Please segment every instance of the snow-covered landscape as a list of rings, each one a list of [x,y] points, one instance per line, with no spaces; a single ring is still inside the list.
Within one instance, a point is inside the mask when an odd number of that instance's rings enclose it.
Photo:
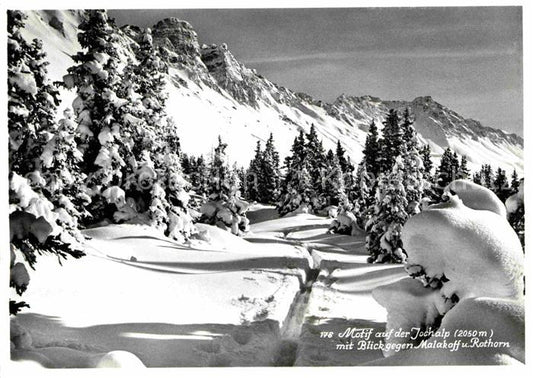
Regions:
[[[425,95],[410,101],[341,95],[331,104],[277,85],[235,59],[226,43],[203,45],[188,21],[168,17],[149,28],[116,24],[106,10],[8,11],[8,81],[10,272],[10,370],[50,368],[118,368],[262,366],[300,366],[525,365],[524,192],[523,138],[465,117]]]

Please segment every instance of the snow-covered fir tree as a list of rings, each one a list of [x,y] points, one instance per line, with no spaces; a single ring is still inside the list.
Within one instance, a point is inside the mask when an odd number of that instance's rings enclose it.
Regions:
[[[310,131],[306,135],[306,140],[305,149],[309,165],[309,172],[311,179],[311,184],[314,192],[310,199],[313,210],[318,210],[322,208],[326,205],[323,200],[323,196],[320,195],[324,193],[325,185],[325,174],[327,167],[325,150],[321,141],[318,137],[315,126],[311,125]]]
[[[375,197],[375,203],[372,209],[372,214],[369,220],[365,226],[367,232],[366,241],[366,247],[370,255],[368,261],[374,263],[403,262],[405,257],[401,237],[401,232],[402,228],[409,216],[407,211],[408,205],[405,188],[403,184],[401,166],[400,164],[395,164],[392,171],[389,175],[381,174],[379,180]],[[398,162],[402,159],[398,157]]]
[[[391,109],[384,123],[384,126],[382,130],[382,137],[379,141],[380,146],[379,165],[380,173],[387,173],[391,171],[396,161],[396,158],[400,155],[403,141],[403,130],[400,124],[401,121],[396,110]],[[374,171],[368,171],[370,172],[374,173]]]
[[[227,144],[219,137],[217,146],[214,151],[209,171],[209,177],[208,198],[206,203],[200,209],[202,215],[199,221],[220,227],[231,232],[236,235],[241,235],[249,230],[249,220],[245,217],[249,204],[240,198],[238,191],[239,185],[236,173],[232,173],[227,160],[226,152]]]
[[[60,260],[69,256],[78,258],[84,255],[81,249],[81,236],[76,227],[76,218],[66,212],[64,208],[70,208],[71,200],[61,192],[69,185],[47,188],[47,180],[43,177],[41,155],[56,129],[54,120],[57,103],[57,89],[48,81],[46,56],[39,41],[34,41],[31,45],[21,36],[20,29],[24,26],[25,14],[20,11],[7,11],[8,40],[8,88],[9,178],[9,217],[11,258],[10,267],[10,286],[14,288],[17,295],[23,294],[30,282],[29,268],[34,268],[38,254],[49,253],[57,255]],[[10,314],[16,314],[29,304],[18,300],[10,300],[9,306]],[[73,152],[72,145],[57,143],[63,153]]]
[[[441,158],[440,164],[437,169],[436,176],[436,182],[439,193],[451,182],[457,179],[459,164],[458,158],[456,153],[452,152],[452,151],[448,146],[445,150]]]
[[[510,182],[511,193],[513,194],[518,192],[520,184],[520,181],[515,168],[511,176],[511,184]]]
[[[335,154],[339,161],[340,166],[344,177],[344,184],[346,193],[348,194],[354,189],[355,183],[354,172],[355,168],[351,162],[350,157],[345,155],[346,152],[338,139],[336,147]]]
[[[327,206],[334,206],[343,207],[348,206],[348,197],[345,189],[344,178],[344,174],[342,170],[338,156],[332,151],[332,150],[328,150],[326,157],[326,174],[324,187],[324,191],[322,195],[323,199],[322,202]]]
[[[483,164],[480,173],[481,180],[481,184],[487,188],[492,189],[493,187],[494,177],[494,173],[492,168],[490,164]]]
[[[376,180],[378,176],[381,171],[380,158],[381,153],[378,132],[377,127],[373,119],[370,125],[368,133],[365,141],[365,145],[363,150],[363,154],[365,162],[365,169],[368,175],[370,175],[373,180]]]
[[[430,184],[425,177],[425,170],[424,163],[419,152],[419,147],[416,130],[414,128],[409,111],[406,109],[404,116],[404,121],[403,125],[404,133],[403,135],[404,143],[402,147],[401,159],[397,161],[398,168],[402,170],[404,188],[406,192],[406,198],[408,203],[407,212],[409,216],[417,214],[421,209],[422,199],[429,188]]]
[[[311,211],[311,199],[315,194],[312,184],[312,180],[310,174],[310,165],[307,156],[305,136],[303,131],[300,131],[299,135],[295,138],[291,150],[291,155],[287,156],[284,163],[286,172],[281,185],[281,190],[280,199],[277,206],[278,211],[282,216],[296,211],[307,212]]]
[[[76,64],[68,69],[69,74],[64,77],[64,82],[67,88],[75,88],[77,93],[73,106],[78,126],[76,131],[78,147],[83,154],[82,169],[87,175],[87,188],[92,200],[89,210],[95,219],[111,218],[118,207],[123,206],[124,196],[123,191],[120,187],[124,171],[133,171],[133,167],[124,168],[128,164],[132,164],[132,155],[133,139],[130,132],[136,120],[128,111],[129,98],[121,98],[116,95],[122,83],[120,60],[117,50],[114,25],[104,10],[88,10],[79,26],[78,40],[83,50],[72,57]]]
[[[470,177],[470,171],[468,167],[468,162],[467,157],[463,155],[461,159],[460,165],[457,174],[457,179],[469,179]]]
[[[498,167],[496,171],[495,179],[494,180],[492,189],[501,201],[504,202],[510,194],[510,190],[509,183],[507,178],[506,173],[502,168]]]
[[[262,174],[263,162],[263,152],[261,148],[261,142],[257,141],[254,158],[251,161],[246,173],[246,189],[245,196],[247,200],[254,201],[261,201],[261,192],[264,178]]]
[[[371,194],[371,187],[375,186],[367,172],[366,160],[363,158],[357,169],[355,186],[353,191],[355,199],[353,212],[356,217],[358,226],[363,229],[368,219],[368,213],[369,207],[373,198]]]
[[[186,241],[196,230],[189,208],[190,194],[190,184],[184,177],[181,167],[179,138],[177,134],[177,128],[172,119],[167,118],[165,123],[159,128],[152,152],[154,158],[152,162],[147,151],[145,153],[146,159],[140,162],[137,170],[139,186],[149,192],[148,209],[149,223],[161,230],[168,236],[180,241]]]
[[[408,111],[406,110],[402,127],[402,136],[403,142],[400,148],[400,155],[397,157],[391,173],[387,175],[382,174],[379,181],[374,204],[371,210],[371,216],[366,225],[367,234],[366,245],[370,255],[369,262],[403,262],[406,256],[401,239],[401,233],[403,226],[409,217],[420,212],[422,199],[425,191],[429,185],[424,176],[424,163],[420,156],[417,135]]]
[[[276,149],[273,134],[271,133],[266,143],[261,162],[262,162],[261,170],[262,178],[260,189],[260,198],[261,202],[270,204],[275,203],[279,196],[280,190],[281,173],[280,170],[280,160],[278,151]]]
[[[432,178],[433,163],[431,159],[431,149],[429,145],[425,145],[420,148],[420,149],[419,153],[422,159],[424,167],[424,176],[426,180],[430,181]]]
[[[189,183],[184,179],[181,168],[179,139],[174,122],[168,118],[164,110],[166,97],[164,76],[167,66],[159,59],[153,46],[149,28],[143,33],[136,54],[137,63],[129,56],[125,66],[118,50],[119,33],[105,11],[88,10],[79,28],[82,32],[78,36],[80,45],[85,49],[72,58],[77,64],[70,68],[64,79],[67,88],[76,88],[78,96],[73,103],[77,123],[78,145],[83,154],[82,168],[87,174],[86,185],[92,200],[89,210],[95,220],[108,219],[120,222],[138,222],[150,224],[178,241],[185,241],[195,230],[189,210]]]

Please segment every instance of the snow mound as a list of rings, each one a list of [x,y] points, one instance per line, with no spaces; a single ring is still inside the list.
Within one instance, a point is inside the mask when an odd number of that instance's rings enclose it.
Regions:
[[[505,206],[496,195],[494,192],[482,186],[467,180],[455,180],[449,184],[445,189],[445,193],[449,193],[453,195],[457,195],[464,205],[475,210],[487,210],[505,217],[507,212]]]
[[[521,296],[523,291],[523,254],[520,242],[516,234],[505,218],[492,212],[475,210],[466,207],[457,196],[452,196],[449,202],[437,205],[410,218],[404,227],[403,234],[404,247],[407,252],[408,272],[418,271],[417,275],[425,277],[428,281],[437,280],[442,282],[442,294],[449,298],[454,295],[461,298],[488,296],[514,298]]]
[[[524,306],[522,301],[487,297],[483,298],[470,298],[460,301],[443,319],[441,327],[450,333],[451,337],[445,339],[447,343],[452,344],[457,341],[477,346],[464,348],[454,351],[444,348],[423,348],[406,350],[384,359],[376,360],[368,364],[381,366],[388,365],[394,366],[425,365],[518,365],[525,362]],[[474,337],[454,337],[456,331],[473,330],[486,332],[486,336]],[[426,340],[427,344],[444,341],[442,337],[433,336]]]
[[[125,351],[113,351],[106,354],[97,362],[96,367],[99,368],[141,368],[146,367],[139,358],[132,353]]]
[[[386,344],[408,343],[412,337],[416,337],[416,333],[412,329],[425,329],[429,327],[438,328],[441,316],[449,310],[452,306],[451,301],[447,300],[438,291],[424,286],[420,281],[409,278],[405,278],[396,282],[376,288],[371,292],[374,299],[387,310],[387,322],[386,331],[391,333],[392,336],[386,340]],[[382,351],[385,357],[395,354],[394,348],[386,348]],[[395,333],[400,330],[408,331],[406,333]]]

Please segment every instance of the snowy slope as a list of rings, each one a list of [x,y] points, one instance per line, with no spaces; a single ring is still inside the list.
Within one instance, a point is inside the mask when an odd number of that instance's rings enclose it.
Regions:
[[[415,126],[420,133],[422,142],[431,144],[436,162],[447,146],[468,157],[471,169],[478,170],[484,162],[504,168],[509,173],[516,168],[520,175],[523,171],[523,142],[520,137],[497,130],[483,127],[476,121],[466,119],[428,97],[419,97],[412,101],[385,101],[371,96],[355,97],[342,95],[331,105],[313,99],[308,95],[295,92],[271,82],[253,70],[247,68],[232,55],[226,44],[200,46],[194,28],[184,20],[166,19],[156,24],[153,29],[154,42],[164,49],[171,68],[169,74],[167,111],[175,119],[181,139],[183,151],[192,154],[210,154],[219,134],[228,144],[228,156],[243,166],[249,163],[257,140],[265,141],[272,131],[282,157],[288,154],[293,139],[300,130],[308,131],[313,123],[326,148],[333,148],[339,139],[355,164],[360,160],[368,126],[372,119],[376,120],[379,128],[389,108],[403,109],[409,106],[415,115]],[[51,63],[50,69],[53,80],[59,80],[71,64],[68,55],[79,50],[75,27],[80,14],[70,11],[37,11],[30,14],[24,35],[43,39]],[[131,55],[130,46],[140,34],[140,29],[134,26],[122,27],[124,54]],[[70,105],[74,94],[63,90],[63,107]],[[56,16],[63,26],[63,33],[50,25],[51,18]]]

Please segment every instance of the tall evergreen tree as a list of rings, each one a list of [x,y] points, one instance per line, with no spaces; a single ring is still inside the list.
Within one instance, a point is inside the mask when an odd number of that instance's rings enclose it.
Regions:
[[[470,171],[468,168],[468,162],[466,156],[463,155],[461,158],[461,162],[457,173],[457,179],[469,179],[470,175]]]
[[[391,109],[385,121],[382,133],[383,136],[380,140],[380,170],[383,174],[391,171],[396,161],[396,159],[401,153],[404,140],[403,139],[403,130],[400,124],[400,119],[396,110]]]
[[[416,131],[409,121],[409,115],[406,111],[406,122],[404,122],[403,144],[400,157],[396,159],[391,173],[380,177],[374,205],[372,209],[370,220],[366,223],[367,233],[366,245],[370,255],[369,262],[402,262],[406,256],[401,238],[401,233],[403,226],[409,217],[419,212],[421,203],[425,190],[429,185],[424,177],[424,165],[420,156]]]
[[[304,211],[310,211],[311,196],[315,194],[312,185],[312,180],[309,171],[310,164],[307,158],[305,136],[302,130],[296,138],[295,137],[291,150],[291,154],[287,156],[284,163],[286,172],[281,185],[281,192],[280,199],[277,206],[280,216],[297,210]]]
[[[321,194],[323,194],[325,189],[325,174],[327,167],[325,151],[322,142],[318,137],[315,126],[311,125],[310,132],[306,134],[306,142],[305,149],[309,163],[309,175],[310,173],[313,194],[311,197],[311,203],[314,210],[324,207],[324,203],[320,201]]]
[[[131,150],[132,144],[131,129],[138,120],[129,113],[129,99],[116,96],[122,84],[122,79],[119,64],[120,59],[117,51],[115,30],[113,21],[108,19],[107,12],[100,10],[88,10],[79,26],[78,40],[83,49],[72,57],[76,64],[68,69],[69,74],[63,78],[67,88],[76,88],[78,96],[73,104],[77,125],[78,146],[83,154],[82,170],[88,174],[87,183],[92,198],[92,202],[89,209],[97,219],[112,217],[113,213],[123,202],[124,195],[112,197],[121,199],[108,205],[110,192],[121,192],[119,186],[132,156]]]
[[[429,145],[425,145],[421,147],[420,152],[421,157],[423,162],[424,170],[424,175],[426,180],[431,180],[432,176],[433,163],[431,159],[431,149]]]
[[[495,178],[493,184],[493,191],[503,203],[506,200],[510,194],[510,190],[509,183],[506,175],[506,171],[499,167],[497,169]]]
[[[331,150],[329,150],[326,156],[327,166],[327,174],[323,196],[325,205],[328,206],[332,205],[335,206],[346,206],[348,203],[348,197],[345,190],[344,177],[338,156]]]
[[[246,175],[246,187],[245,196],[248,200],[255,201],[261,201],[261,190],[263,186],[263,182],[264,178],[262,174],[263,162],[263,152],[261,148],[261,142],[257,141],[254,158],[250,162]]]
[[[228,163],[226,152],[227,144],[223,142],[219,135],[218,144],[214,151],[209,170],[208,201],[202,206],[201,211],[202,215],[200,221],[205,223],[212,224],[231,232],[236,235],[241,235],[249,229],[249,222],[245,215],[249,205],[239,197],[238,188],[239,190],[238,174],[235,170],[231,170]]]
[[[345,150],[338,140],[336,148],[335,153],[339,161],[340,166],[343,174],[344,180],[344,186],[347,193],[350,193],[353,189],[355,185],[355,180],[353,175],[355,168],[351,162],[349,156],[345,156]]]
[[[493,189],[494,175],[492,168],[490,164],[484,164],[486,165],[482,165],[481,172],[480,171],[482,185],[486,187],[486,188]]]
[[[457,179],[457,175],[459,164],[457,156],[450,148],[446,148],[441,158],[440,164],[437,170],[437,185],[439,190],[441,191],[451,182]]]
[[[372,179],[376,179],[381,171],[380,162],[380,146],[377,127],[373,119],[370,125],[368,133],[365,141],[365,145],[363,150],[363,154],[367,173],[372,176]]]
[[[262,178],[262,186],[260,190],[260,200],[264,203],[273,203],[279,198],[281,174],[279,164],[279,154],[276,149],[272,133],[271,133],[265,145],[265,149],[263,153],[262,160],[261,174]]]
[[[359,227],[364,228],[364,226],[368,220],[369,207],[371,206],[371,200],[374,198],[371,194],[371,189],[373,183],[368,175],[365,158],[363,158],[357,169],[355,184],[353,192],[354,196],[353,200],[354,204],[354,209],[353,211]]]
[[[516,169],[514,169],[511,178],[511,183],[510,185],[512,194],[513,193],[517,193],[519,189],[520,183]]]
[[[482,181],[481,172],[475,172],[473,175],[472,181],[477,184],[480,185],[482,185]]]
[[[41,156],[49,140],[53,138],[53,132],[57,130],[54,119],[57,105],[57,91],[47,79],[46,56],[42,50],[42,45],[37,40],[31,45],[22,37],[20,29],[24,27],[25,14],[17,10],[9,10],[7,14],[8,44],[7,56],[8,70],[8,122],[9,144],[8,150],[9,164],[9,222],[11,255],[10,270],[10,285],[18,295],[22,295],[26,290],[30,280],[28,268],[35,268],[37,255],[48,253],[57,255],[59,260],[71,256],[78,258],[84,255],[80,247],[81,236],[75,227],[69,227],[76,219],[64,209],[72,202],[63,193],[63,187],[47,188],[46,173],[43,178]],[[29,304],[17,299],[9,302],[10,314],[15,315]],[[68,153],[75,150],[71,144],[58,142],[55,146],[61,149],[61,153]],[[64,156],[56,156],[62,160]]]

